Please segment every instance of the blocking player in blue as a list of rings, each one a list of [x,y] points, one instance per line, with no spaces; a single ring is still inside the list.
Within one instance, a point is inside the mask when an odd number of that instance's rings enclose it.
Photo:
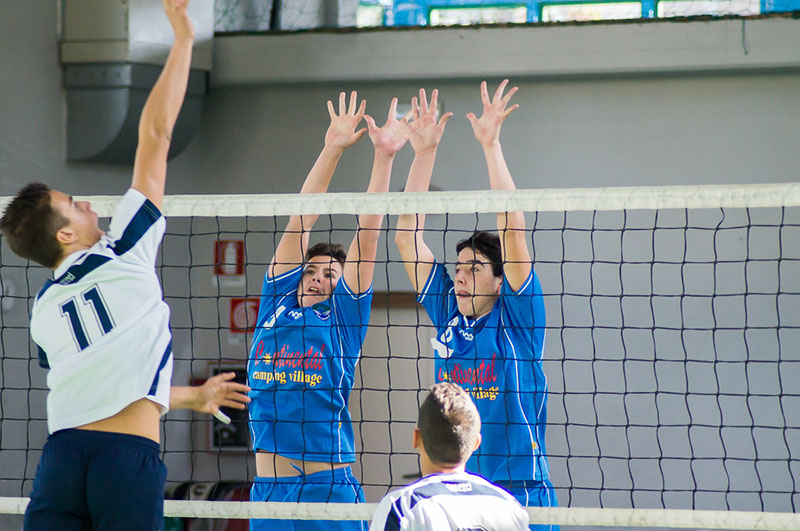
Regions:
[[[251,389],[250,424],[256,459],[257,476],[251,491],[252,501],[357,503],[365,501],[361,487],[351,471],[350,464],[355,461],[354,433],[347,404],[370,315],[374,263],[383,215],[360,215],[358,229],[346,254],[341,245],[324,242],[309,247],[310,232],[318,217],[314,215],[291,216],[265,275],[256,331],[248,364],[248,376]],[[374,146],[374,162],[367,192],[388,192],[392,164],[396,154],[407,141],[408,121],[396,119],[397,98],[393,99],[386,124],[379,129],[353,91],[347,106],[345,93],[340,93],[338,115],[332,102],[328,102],[330,121],[321,153],[302,186],[301,194],[325,193],[342,153],[368,131]],[[284,521],[251,519],[251,529],[354,530],[366,529],[364,521]],[[363,116],[369,128],[355,130]]]
[[[156,254],[166,226],[160,211],[164,190],[170,137],[185,94],[191,59],[194,31],[186,12],[187,0],[164,0],[164,9],[176,36],[166,63],[142,111],[132,183],[113,216],[108,233],[102,232],[90,204],[38,183],[26,185],[7,208],[0,222],[1,234],[16,254],[55,271],[38,294],[32,309],[30,330],[33,341],[39,346],[39,364],[48,369],[47,421],[50,435],[42,451],[24,523],[25,530],[159,530],[163,528],[163,500],[166,469],[159,456],[160,418],[168,409],[189,408],[218,415],[220,405],[243,409],[248,387],[231,382],[233,373],[216,376],[200,387],[171,387],[172,363],[169,313],[155,269]]]
[[[476,403],[482,419],[482,445],[467,462],[467,471],[479,474],[509,490],[525,506],[557,506],[556,496],[549,478],[545,441],[547,382],[542,367],[545,326],[545,311],[540,284],[533,269],[526,239],[524,214],[519,212],[497,214],[498,234],[479,231],[456,245],[458,256],[453,279],[435,257],[423,238],[424,216],[405,215],[398,218],[396,240],[408,275],[421,303],[435,326],[435,377],[437,382],[454,382],[465,388]],[[505,92],[508,81],[504,80],[490,99],[485,81],[481,86],[483,116],[468,115],[475,137],[482,146],[488,170],[492,190],[515,190],[514,182],[505,162],[499,139],[502,123],[519,105],[508,105],[517,88]],[[437,148],[445,127],[435,120],[435,103],[428,107],[422,90],[411,124],[410,142],[415,152],[405,191],[428,191]],[[547,529],[551,526],[532,526],[533,529]]]

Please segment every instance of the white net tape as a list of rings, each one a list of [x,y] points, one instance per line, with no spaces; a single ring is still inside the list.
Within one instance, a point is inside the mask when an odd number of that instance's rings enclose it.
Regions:
[[[729,511],[646,509],[576,508],[545,508],[527,507],[532,522],[543,524],[578,526],[673,528],[735,529],[748,530],[800,530],[800,515],[787,513]],[[254,518],[305,520],[370,520],[378,504],[247,502],[185,501],[165,500],[165,516],[185,518],[247,519]],[[28,503],[28,498],[0,498],[0,514],[23,514]]]
[[[186,195],[165,197],[163,208],[164,214],[171,217],[201,216],[205,217],[282,216],[297,214],[384,214],[395,215],[417,213],[440,214],[468,214],[493,212],[602,211],[648,209],[754,208],[763,207],[800,206],[800,183],[775,184],[677,186],[487,191],[388,193],[269,194],[253,195]],[[92,209],[102,217],[110,217],[116,204],[121,198],[117,196],[76,196],[75,200],[92,200]],[[0,209],[4,209],[10,198],[1,197]]]

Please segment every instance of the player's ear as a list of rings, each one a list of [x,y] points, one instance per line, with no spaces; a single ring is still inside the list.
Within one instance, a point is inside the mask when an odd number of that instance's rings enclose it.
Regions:
[[[75,230],[70,226],[68,225],[58,230],[56,234],[56,238],[60,244],[65,246],[71,244],[75,242],[79,239],[79,236]]]
[[[480,446],[482,441],[482,437],[480,433],[479,433],[476,440],[474,447],[471,452],[475,452]]]
[[[412,436],[412,448],[417,449],[421,446],[421,432],[418,427],[415,427]]]

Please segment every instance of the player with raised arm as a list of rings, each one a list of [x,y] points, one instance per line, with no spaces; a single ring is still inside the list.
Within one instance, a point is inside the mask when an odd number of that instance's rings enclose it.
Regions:
[[[38,294],[32,309],[30,329],[33,341],[39,346],[39,364],[48,369],[47,420],[50,435],[42,451],[24,523],[26,530],[157,530],[163,528],[163,497],[166,469],[159,456],[160,418],[169,409],[189,408],[219,415],[220,405],[243,409],[249,387],[231,382],[233,372],[217,376],[198,387],[171,387],[172,365],[169,313],[155,269],[156,254],[166,226],[160,211],[164,190],[170,137],[185,94],[191,59],[194,31],[186,12],[188,0],[164,0],[164,9],[175,34],[168,59],[143,109],[131,188],[117,208],[107,233],[102,232],[90,204],[38,183],[27,184],[10,203],[0,221],[0,231],[16,254],[55,271]]]
[[[450,381],[465,387],[475,401],[483,422],[483,443],[467,462],[467,470],[479,474],[509,490],[525,506],[557,506],[555,492],[550,482],[545,443],[547,384],[542,368],[545,325],[545,311],[540,284],[533,269],[526,239],[524,214],[519,212],[497,214],[497,226],[500,235],[481,231],[458,243],[455,279],[451,279],[444,266],[436,260],[423,238],[424,216],[404,215],[398,218],[396,241],[413,287],[436,328],[435,347],[435,376],[437,382]],[[485,81],[481,86],[483,116],[467,115],[476,138],[482,146],[488,169],[491,190],[514,190],[515,185],[504,159],[499,139],[502,123],[519,105],[508,105],[517,88],[504,92],[509,80],[504,80],[490,99]],[[441,137],[441,127],[428,117],[426,127],[421,121],[417,143],[413,132],[410,139],[416,153],[405,191],[428,191],[436,149]],[[436,106],[428,109],[421,105],[421,115],[432,114]],[[551,526],[530,526],[535,529],[547,529]]]
[[[250,426],[256,457],[257,476],[251,491],[252,501],[363,503],[363,493],[349,466],[355,459],[354,434],[347,405],[370,316],[374,263],[383,215],[359,215],[357,232],[346,254],[339,244],[319,243],[308,248],[310,232],[318,217],[314,215],[291,216],[265,276],[257,325],[248,365],[248,375],[251,388]],[[386,124],[379,128],[371,117],[364,115],[366,102],[359,105],[354,91],[347,107],[345,93],[340,93],[338,115],[332,102],[327,102],[331,121],[322,150],[304,183],[300,193],[325,193],[343,151],[368,131],[374,146],[374,162],[367,192],[387,192],[394,157],[407,140],[407,120],[396,120],[397,99],[393,99]],[[251,529],[345,530],[364,529],[364,523],[356,521],[339,522],[251,520]],[[363,116],[369,128],[355,131]]]
[[[465,467],[468,459],[481,443],[481,421],[476,406],[461,386],[445,382],[434,385],[419,409],[417,425],[414,430],[412,444],[419,454],[422,479],[388,494],[379,503],[369,531],[399,530],[410,531],[479,529],[489,531],[525,530],[529,524],[529,516],[511,494],[480,476],[466,472]]]

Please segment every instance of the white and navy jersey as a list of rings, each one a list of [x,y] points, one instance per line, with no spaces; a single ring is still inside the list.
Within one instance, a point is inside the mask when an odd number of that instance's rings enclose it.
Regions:
[[[496,483],[514,480],[541,480],[549,478],[545,444],[545,429],[547,418],[547,382],[541,365],[545,331],[545,310],[540,284],[533,270],[520,289],[514,292],[504,277],[500,294],[491,312],[477,319],[467,318],[458,311],[453,282],[442,264],[435,263],[418,300],[425,308],[436,329],[436,336],[432,341],[435,351],[435,379],[437,383],[447,381],[461,385],[471,396],[477,406],[482,422],[482,444],[467,463],[467,470],[481,475]]]
[[[448,474],[431,474],[409,485],[386,495],[379,504],[370,527],[370,531],[399,530],[407,531],[448,530],[474,530],[497,531],[526,530],[529,524],[529,514],[511,494],[479,476],[465,472]]]
[[[165,221],[158,208],[139,192],[132,189],[125,194],[112,219],[109,231],[90,249],[73,253],[66,257],[40,291],[33,305],[30,328],[32,338],[39,348],[40,365],[49,369],[47,383],[50,390],[47,399],[48,432],[77,427],[111,417],[133,402],[146,397],[162,406],[163,413],[168,409],[172,370],[171,337],[169,326],[169,309],[163,300],[162,291],[155,269],[157,251],[165,230]]]
[[[254,449],[278,454],[293,459],[338,463],[355,461],[354,436],[348,404],[356,367],[367,330],[372,298],[372,288],[361,294],[355,294],[341,278],[329,300],[305,308],[298,305],[297,292],[303,270],[301,266],[274,278],[265,275],[257,326],[248,363],[248,384],[251,388],[249,410],[251,431]]]

